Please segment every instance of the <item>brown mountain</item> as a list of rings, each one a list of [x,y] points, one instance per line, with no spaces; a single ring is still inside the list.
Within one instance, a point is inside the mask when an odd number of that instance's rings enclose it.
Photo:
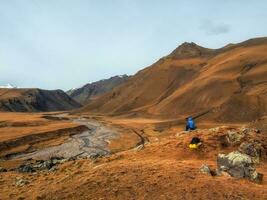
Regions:
[[[81,109],[80,112],[93,112],[117,115],[135,113],[142,115],[150,115],[171,118],[183,117],[205,113],[208,118],[220,121],[231,121],[229,122],[250,121],[259,118],[267,114],[267,38],[256,38],[237,44],[231,44],[219,49],[208,49],[197,45],[193,43],[185,43],[181,45],[170,54],[149,67],[142,70],[132,77],[125,83],[117,87],[112,91],[97,98]]]
[[[123,76],[115,76],[108,79],[106,79],[91,83],[89,83],[85,85],[80,88],[74,89],[67,91],[67,94],[72,98],[81,104],[85,104],[89,102],[89,100],[98,95],[105,94],[103,93],[109,92],[114,88],[119,85],[120,85],[125,82],[129,79],[129,76],[125,75],[121,75]]]
[[[6,89],[2,88],[0,91],[0,111],[4,111],[25,112],[48,111],[55,111],[68,110],[80,107],[80,104],[75,101],[69,97],[66,93],[61,90],[52,90],[30,89],[19,89],[15,88],[11,89]]]

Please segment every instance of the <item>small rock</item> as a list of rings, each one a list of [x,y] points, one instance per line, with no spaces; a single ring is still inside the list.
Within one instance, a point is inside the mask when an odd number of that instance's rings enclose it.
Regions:
[[[35,170],[33,168],[30,164],[26,164],[28,165],[23,165],[19,166],[18,171],[20,172],[27,173],[31,172],[35,172]]]
[[[37,160],[39,161],[35,161],[37,162],[31,166],[36,170],[47,170],[51,169],[54,165],[52,161],[53,160],[42,161],[44,160]]]
[[[243,134],[248,134],[250,130],[249,128],[243,127],[242,126],[241,131]]]
[[[212,175],[211,170],[208,165],[203,164],[200,168],[200,171],[203,173],[207,174],[211,176]]]
[[[8,171],[4,168],[0,167],[0,172],[6,172]]]
[[[49,169],[48,170],[52,168],[54,165],[51,160],[47,160],[49,161],[45,161],[43,165],[44,170],[45,169]]]
[[[16,178],[16,180],[15,185],[19,187],[23,186],[30,183],[28,180],[21,178]]]
[[[49,168],[49,172],[53,172],[57,170],[57,167],[53,166],[55,167],[52,167],[50,170]]]
[[[66,161],[67,160],[62,157],[53,157],[50,159],[53,165],[61,164],[62,163]]]
[[[220,129],[220,127],[215,127],[217,128],[210,128],[209,131],[214,132],[218,132]]]
[[[97,153],[93,153],[89,155],[89,158],[92,159],[96,159],[102,156],[101,154]]]
[[[142,144],[134,148],[134,151],[142,151],[140,150],[144,149],[144,145]]]
[[[258,129],[256,129],[255,131],[256,133],[260,133],[262,132]]]

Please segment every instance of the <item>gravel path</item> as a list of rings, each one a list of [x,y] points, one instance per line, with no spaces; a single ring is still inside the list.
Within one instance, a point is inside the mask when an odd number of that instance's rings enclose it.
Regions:
[[[31,159],[29,158],[36,159],[41,159],[45,160],[55,156],[59,157],[63,157],[68,159],[70,158],[77,157],[81,158],[82,157],[91,158],[96,157],[102,155],[108,155],[110,152],[108,148],[108,144],[111,139],[115,139],[119,135],[115,131],[108,128],[104,126],[96,121],[88,120],[83,118],[73,119],[74,122],[88,127],[88,131],[84,131],[83,133],[74,135],[69,138],[66,142],[60,145],[41,149],[31,153],[23,154],[14,157],[14,158]]]

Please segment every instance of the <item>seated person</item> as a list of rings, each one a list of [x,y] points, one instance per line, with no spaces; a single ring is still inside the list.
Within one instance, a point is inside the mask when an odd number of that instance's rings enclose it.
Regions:
[[[186,127],[186,131],[195,130],[196,128],[195,123],[192,117],[189,117],[187,120]]]

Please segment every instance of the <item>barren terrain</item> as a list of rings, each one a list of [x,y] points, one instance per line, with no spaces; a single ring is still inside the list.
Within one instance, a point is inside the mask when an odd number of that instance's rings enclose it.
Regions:
[[[231,44],[219,49],[208,49],[192,43],[184,43],[167,56],[162,58],[154,64],[140,71],[112,90],[99,96],[95,96],[83,107],[72,111],[31,113],[32,111],[63,110],[80,107],[69,97],[59,91],[52,91],[53,95],[42,96],[40,105],[31,92],[43,93],[37,89],[32,90],[4,89],[0,91],[0,110],[11,111],[28,111],[28,113],[8,112],[0,112],[0,200],[15,199],[107,199],[135,199],[175,199],[258,200],[267,199],[267,67],[267,38],[256,38],[237,44]],[[196,122],[197,129],[192,131],[184,131],[186,120],[191,115]],[[194,137],[200,140],[198,148],[192,150],[189,145]]]
[[[67,161],[59,165],[52,171],[45,170],[32,173],[22,173],[11,171],[0,173],[0,199],[234,199],[267,199],[267,183],[265,177],[261,185],[244,179],[236,179],[229,176],[219,176],[213,177],[201,173],[199,169],[203,164],[208,164],[211,168],[216,169],[216,158],[219,153],[228,153],[238,148],[237,145],[224,146],[221,138],[230,130],[237,130],[245,124],[230,124],[222,126],[218,123],[219,128],[212,128],[217,124],[209,123],[199,123],[199,131],[183,132],[183,127],[179,125],[157,130],[157,124],[166,122],[159,119],[108,117],[92,115],[79,116],[82,121],[87,120],[91,123],[96,120],[108,129],[116,130],[116,137],[112,139],[108,146],[110,154],[103,157],[87,158],[83,157],[77,160]],[[54,120],[60,113],[50,114],[12,114],[6,114],[6,119],[10,117],[8,121],[12,119],[14,115],[18,115],[17,119],[32,123],[32,121],[50,124],[50,130],[56,130],[55,126],[66,126],[67,123],[69,127],[81,126],[80,121],[75,123],[76,116],[64,114],[64,120]],[[69,142],[71,137],[67,133],[67,137],[63,140],[59,138],[47,142],[37,143],[38,148],[33,150],[34,154],[21,154],[22,158],[26,156],[35,155],[50,148],[54,148]],[[193,135],[201,138],[203,142],[202,148],[198,150],[189,150],[188,145]],[[259,140],[266,147],[266,131],[259,133],[253,133],[245,138],[246,141]],[[24,161],[18,162],[18,157],[12,157],[7,160],[2,160],[0,166],[11,169]],[[267,170],[266,157],[265,153],[257,167],[257,171],[267,177]],[[18,184],[18,180],[24,180],[26,184]],[[267,121],[258,121],[258,127]],[[49,115],[50,121],[42,118]],[[81,132],[74,134],[79,137]],[[256,123],[250,125],[256,128]],[[143,138],[143,142],[139,137]]]
[[[237,44],[228,45],[222,48],[216,49],[208,49],[193,43],[185,43],[181,45],[170,54],[162,58],[152,65],[140,71],[129,79],[127,82],[117,87],[112,91],[101,96],[91,101],[84,107],[80,109],[79,113],[93,112],[114,115],[122,115],[148,117],[149,116],[159,117],[167,119],[180,117],[184,119],[190,115],[205,115],[206,119],[224,123],[241,122],[248,122],[266,115],[267,111],[267,93],[266,89],[267,79],[267,38],[256,38]]]

